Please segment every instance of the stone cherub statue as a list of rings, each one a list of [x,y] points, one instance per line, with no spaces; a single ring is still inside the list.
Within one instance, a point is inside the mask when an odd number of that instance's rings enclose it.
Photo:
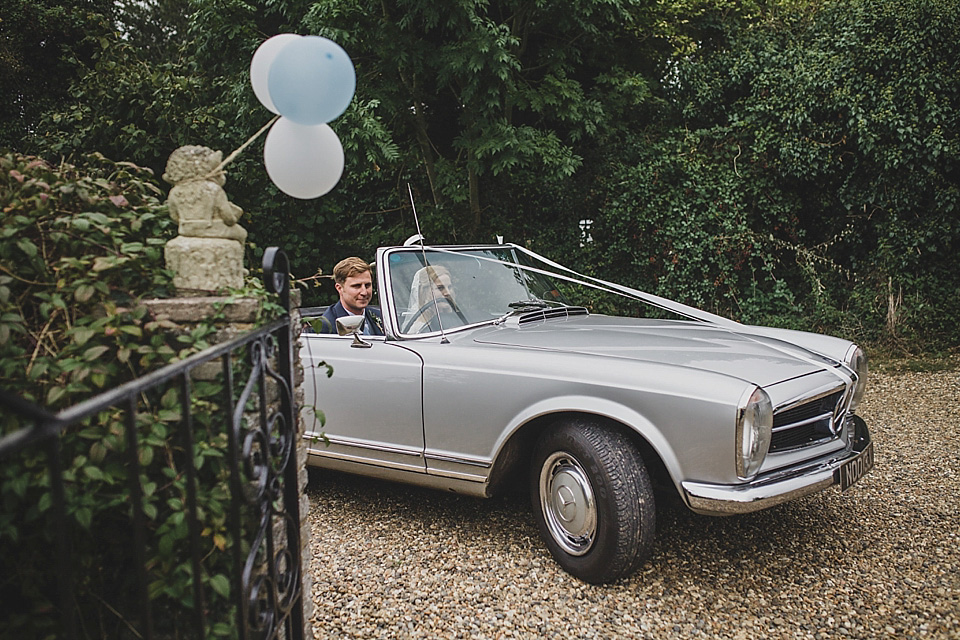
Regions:
[[[168,196],[168,209],[173,220],[178,222],[179,236],[168,242],[165,248],[166,267],[175,272],[174,284],[181,294],[208,293],[225,288],[241,288],[243,284],[243,244],[247,236],[246,230],[237,223],[243,212],[241,208],[229,201],[223,187],[226,180],[225,174],[220,168],[222,153],[202,146],[188,145],[176,149],[169,158],[162,178],[173,186]]]
[[[215,171],[222,161],[222,153],[202,146],[190,145],[178,148],[169,157],[163,179],[173,185],[168,197],[169,212],[174,221],[179,223],[180,236],[225,238],[243,242],[246,238],[246,230],[237,223],[243,212],[241,208],[229,201],[223,187],[227,179],[223,171]]]

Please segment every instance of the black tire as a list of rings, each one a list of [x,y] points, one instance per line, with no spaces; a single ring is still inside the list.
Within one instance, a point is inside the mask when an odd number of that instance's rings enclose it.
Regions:
[[[593,584],[608,583],[630,574],[648,557],[653,545],[655,526],[655,504],[649,475],[640,453],[625,435],[612,428],[587,420],[564,421],[544,434],[535,447],[531,472],[531,497],[540,534],[553,556],[565,571],[580,579]]]

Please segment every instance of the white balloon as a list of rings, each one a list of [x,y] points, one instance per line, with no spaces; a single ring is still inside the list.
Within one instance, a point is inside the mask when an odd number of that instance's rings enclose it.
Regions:
[[[299,199],[312,199],[326,194],[337,184],[343,172],[344,158],[343,148],[336,134],[327,124],[311,125],[299,125],[282,116],[271,128],[266,137],[264,148],[264,162],[268,175],[277,187],[286,194]]]
[[[270,96],[268,88],[268,78],[271,65],[279,52],[289,43],[302,37],[296,34],[284,33],[272,37],[264,41],[255,52],[252,58],[250,68],[250,82],[256,96],[263,105],[270,111],[275,114],[279,113]]]

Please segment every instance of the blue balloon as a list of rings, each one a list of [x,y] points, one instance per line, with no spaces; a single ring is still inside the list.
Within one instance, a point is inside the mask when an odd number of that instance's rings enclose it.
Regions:
[[[317,36],[304,36],[288,43],[276,54],[268,73],[268,89],[271,100],[279,113],[293,122],[302,125],[317,125],[332,121],[344,112],[352,99],[356,85],[356,75],[352,61],[344,50],[331,40]]]

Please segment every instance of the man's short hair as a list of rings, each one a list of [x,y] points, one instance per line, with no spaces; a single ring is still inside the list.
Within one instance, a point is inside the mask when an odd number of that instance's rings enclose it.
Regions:
[[[336,283],[342,285],[348,277],[356,276],[366,272],[372,271],[371,265],[365,261],[358,257],[349,257],[342,260],[335,265],[333,272],[334,279]]]

